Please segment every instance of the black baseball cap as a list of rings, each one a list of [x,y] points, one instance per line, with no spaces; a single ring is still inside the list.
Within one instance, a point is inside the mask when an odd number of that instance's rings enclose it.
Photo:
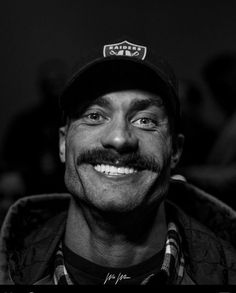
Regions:
[[[177,80],[172,68],[164,59],[157,56],[150,46],[146,44],[141,44],[134,40],[122,39],[124,40],[109,41],[105,44],[98,45],[97,48],[91,49],[87,55],[80,59],[77,65],[75,72],[66,84],[59,101],[62,110],[65,116],[72,116],[80,109],[85,107],[94,99],[106,93],[118,90],[131,89],[138,89],[150,91],[157,94],[162,98],[168,113],[173,116],[175,125],[178,129],[180,118],[180,108],[178,94],[178,85]]]

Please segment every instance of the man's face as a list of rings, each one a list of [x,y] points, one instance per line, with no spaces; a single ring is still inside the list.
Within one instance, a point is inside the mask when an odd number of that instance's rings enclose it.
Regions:
[[[68,189],[74,197],[103,211],[114,211],[121,212],[130,211],[140,206],[150,204],[161,199],[167,189],[174,154],[172,147],[172,137],[170,133],[168,118],[161,98],[151,93],[138,90],[125,90],[105,94],[92,102],[80,116],[72,120],[61,134],[60,147],[61,160],[65,162],[65,182]]]

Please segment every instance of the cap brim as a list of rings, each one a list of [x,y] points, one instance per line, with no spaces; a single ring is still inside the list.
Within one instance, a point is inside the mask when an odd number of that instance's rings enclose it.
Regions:
[[[130,89],[139,89],[153,92],[161,96],[166,104],[172,104],[176,102],[176,97],[172,97],[176,94],[164,74],[159,69],[148,63],[140,60],[136,58],[132,58],[123,56],[117,57],[110,57],[98,59],[88,64],[76,73],[68,83],[65,88],[60,98],[60,105],[67,115],[68,114],[73,113],[81,105],[87,104],[92,100],[106,93],[119,90]]]

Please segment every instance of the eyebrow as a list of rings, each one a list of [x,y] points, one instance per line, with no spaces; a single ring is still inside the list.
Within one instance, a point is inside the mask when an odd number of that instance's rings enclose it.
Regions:
[[[164,104],[162,99],[158,96],[153,96],[155,97],[149,98],[149,97],[145,99],[132,101],[130,107],[130,111],[140,111],[148,108],[149,107],[154,106],[159,107],[157,108],[163,107]],[[103,107],[111,108],[111,103],[105,97],[101,96],[99,97],[91,104]]]
[[[92,105],[96,105],[98,106],[110,108],[111,106],[110,102],[103,96],[101,96],[99,97],[93,101]]]
[[[152,98],[147,98],[143,100],[138,100],[131,102],[130,109],[130,111],[140,111],[148,108],[149,107],[154,106],[159,108],[163,106],[164,105],[162,99],[157,96],[156,96]]]

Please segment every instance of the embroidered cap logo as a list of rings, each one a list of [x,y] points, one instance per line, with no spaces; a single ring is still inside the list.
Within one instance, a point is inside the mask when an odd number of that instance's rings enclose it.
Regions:
[[[115,56],[121,56],[134,57],[143,60],[145,59],[147,50],[147,47],[131,43],[127,41],[123,41],[123,42],[113,44],[105,45],[103,48],[103,55],[104,57]]]

